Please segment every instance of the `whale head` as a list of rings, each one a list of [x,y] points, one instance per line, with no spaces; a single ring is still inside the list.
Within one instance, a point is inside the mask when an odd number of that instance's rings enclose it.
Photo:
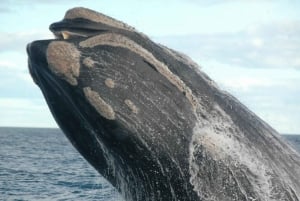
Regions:
[[[29,70],[35,82],[40,88],[57,123],[74,146],[94,168],[116,187],[127,201],[161,201],[240,200],[300,200],[300,156],[280,138],[277,132],[249,110],[235,98],[218,88],[215,83],[206,76],[191,59],[182,54],[156,43],[126,24],[91,10],[83,8],[75,8],[68,11],[62,21],[53,24],[49,27],[56,39],[35,41],[27,46]]]
[[[91,164],[129,200],[139,200],[151,198],[155,200],[167,200],[171,197],[178,199],[195,194],[189,186],[188,147],[195,123],[194,104],[180,78],[172,73],[162,59],[156,58],[144,44],[153,43],[142,35],[132,32],[132,28],[120,22],[86,9],[76,8],[67,12],[63,21],[52,24],[50,27],[57,39],[35,41],[26,46],[29,57],[29,70],[35,82],[40,88],[56,121],[74,146]]]

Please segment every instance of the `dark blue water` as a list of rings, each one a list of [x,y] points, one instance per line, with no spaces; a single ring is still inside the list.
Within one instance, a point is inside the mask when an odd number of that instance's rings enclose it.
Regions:
[[[40,129],[18,128],[0,128],[0,200],[15,201],[35,200],[48,201],[58,200],[61,201],[82,200],[112,201],[122,200],[117,193],[109,183],[100,176],[81,156],[71,145],[63,134],[59,129]],[[295,148],[300,152],[300,136],[291,135],[286,137]]]
[[[18,201],[33,200],[51,201],[56,200],[64,201],[65,200],[81,200],[114,201],[121,200],[116,192],[109,183],[100,176],[81,156],[74,148],[59,129],[0,128],[0,200]]]

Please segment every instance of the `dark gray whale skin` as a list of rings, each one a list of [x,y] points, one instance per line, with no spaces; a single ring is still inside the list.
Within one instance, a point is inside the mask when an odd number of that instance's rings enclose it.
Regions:
[[[68,11],[62,21],[53,24],[49,27],[57,38],[53,40],[34,41],[27,46],[29,58],[29,70],[35,82],[40,88],[56,121],[73,145],[95,169],[117,188],[126,201],[186,201],[209,200],[227,201],[236,200],[241,201],[300,200],[300,157],[279,135],[278,133],[228,93],[219,89],[215,83],[207,77],[193,61],[184,55],[154,42],[128,25],[91,10],[83,8],[75,8]]]

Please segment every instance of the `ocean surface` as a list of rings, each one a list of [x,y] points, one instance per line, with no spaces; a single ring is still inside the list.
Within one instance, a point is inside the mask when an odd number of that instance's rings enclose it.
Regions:
[[[71,201],[76,200],[81,201],[120,201],[122,200],[118,194],[110,184],[87,163],[68,141],[62,132],[58,129],[5,128],[0,128],[0,201],[55,201]],[[300,153],[300,135],[283,135],[296,150]]]
[[[118,194],[109,183],[94,170],[75,149],[59,129],[41,129],[19,128],[0,128],[0,200],[7,201],[72,201],[117,201],[122,200]]]

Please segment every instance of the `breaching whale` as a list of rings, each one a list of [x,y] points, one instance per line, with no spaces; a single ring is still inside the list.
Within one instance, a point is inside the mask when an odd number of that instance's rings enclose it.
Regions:
[[[70,141],[87,161],[116,188],[127,201],[255,201],[266,201],[277,200],[293,201],[300,200],[300,157],[279,135],[276,131],[248,109],[235,98],[221,89],[187,56],[152,41],[145,35],[124,23],[86,8],[73,8],[67,12],[63,20],[51,25],[50,29],[57,39],[34,41],[27,46],[29,70],[35,82],[40,88],[56,121]]]

